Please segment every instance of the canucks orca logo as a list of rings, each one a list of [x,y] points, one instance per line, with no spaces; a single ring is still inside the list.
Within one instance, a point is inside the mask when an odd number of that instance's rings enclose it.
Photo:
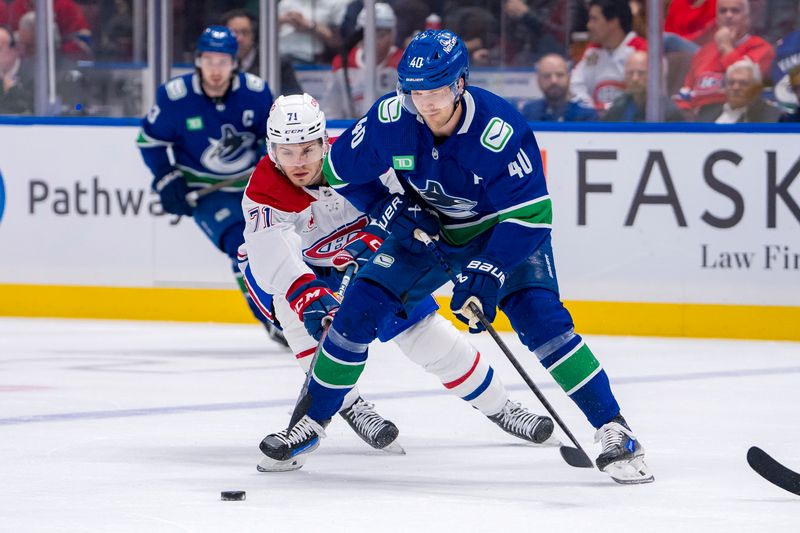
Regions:
[[[2,173],[0,173],[0,221],[2,221],[4,211],[5,203],[5,192],[3,180],[2,175]]]
[[[418,193],[429,203],[442,213],[451,218],[468,218],[476,214],[472,210],[477,204],[477,202],[467,199],[448,195],[444,190],[442,185],[438,182],[433,180],[427,180],[425,189],[417,189]]]
[[[222,134],[220,139],[209,138],[209,145],[204,151],[201,157],[201,162],[205,168],[212,172],[222,174],[230,174],[245,170],[254,163],[256,155],[254,145],[256,138],[254,134],[249,132],[239,132],[230,124],[223,124],[222,129]]]

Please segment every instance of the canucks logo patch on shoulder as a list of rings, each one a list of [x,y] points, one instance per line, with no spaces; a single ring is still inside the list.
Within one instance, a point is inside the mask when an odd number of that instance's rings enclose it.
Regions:
[[[511,125],[497,117],[493,117],[484,130],[481,136],[480,143],[486,148],[494,152],[502,152],[514,132]]]
[[[381,123],[389,123],[396,122],[401,117],[402,107],[399,96],[395,96],[380,102],[378,109],[378,118]]]
[[[261,92],[264,90],[265,84],[264,80],[254,75],[249,73],[244,73],[247,88],[254,92]]]
[[[168,82],[165,87],[166,92],[169,99],[175,101],[180,99],[187,95],[187,88],[185,83],[182,78],[176,78]]]
[[[472,210],[478,203],[472,200],[448,195],[445,191],[441,183],[433,180],[427,180],[425,189],[419,189],[415,187],[419,194],[438,211],[449,217],[457,219],[464,218],[468,218],[476,214]]]

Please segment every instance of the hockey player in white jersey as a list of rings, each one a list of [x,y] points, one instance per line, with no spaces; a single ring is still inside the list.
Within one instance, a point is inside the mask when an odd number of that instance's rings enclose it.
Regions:
[[[363,265],[381,244],[385,234],[362,213],[324,182],[322,164],[328,145],[324,114],[310,95],[280,96],[273,106],[267,123],[269,157],[261,160],[251,178],[243,199],[243,210],[246,221],[245,242],[240,251],[241,266],[252,295],[257,301],[262,292],[273,294],[276,313],[284,327],[285,336],[301,365],[307,371],[323,330],[323,321],[335,313],[340,304],[330,287],[338,287],[342,269],[350,264]],[[533,414],[508,398],[508,393],[484,357],[448,322],[436,313],[437,306],[429,295],[404,318],[392,317],[378,328],[378,338],[383,341],[392,339],[407,357],[438,377],[446,388],[466,401],[511,435],[535,443],[545,442],[554,431],[551,418]],[[362,438],[376,448],[385,447],[397,437],[398,430],[390,421],[384,420],[354,387],[345,397],[339,412]],[[267,437],[261,445],[262,451],[271,453],[258,467],[263,471],[291,470],[302,467],[306,454],[295,455],[296,447],[287,431]],[[320,357],[312,371],[316,379],[326,380],[328,357]],[[306,443],[305,450],[319,445],[319,439]],[[324,436],[324,426],[317,424],[317,435]]]

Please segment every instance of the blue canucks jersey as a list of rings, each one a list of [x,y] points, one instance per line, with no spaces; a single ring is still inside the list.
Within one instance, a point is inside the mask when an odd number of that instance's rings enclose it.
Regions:
[[[202,92],[199,75],[195,73],[173,78],[158,89],[155,104],[144,118],[137,142],[145,162],[155,177],[154,182],[177,168],[181,171],[191,187],[202,187],[225,179],[243,177],[242,186],[233,189],[241,190],[256,164],[265,152],[266,122],[273,100],[269,87],[262,79],[247,73],[236,73],[227,94],[221,99],[211,99]]]
[[[487,240],[482,254],[507,270],[523,262],[549,235],[552,219],[551,201],[546,186],[540,152],[532,131],[523,117],[503,99],[481,88],[467,87],[462,100],[462,115],[454,133],[445,139],[436,139],[420,117],[404,109],[398,96],[386,95],[377,102],[364,117],[345,132],[331,148],[325,164],[326,179],[359,208],[378,205],[386,190],[377,179],[389,167],[393,168],[406,192],[422,206],[433,210],[439,219],[444,239],[451,245],[463,246],[479,236]]]

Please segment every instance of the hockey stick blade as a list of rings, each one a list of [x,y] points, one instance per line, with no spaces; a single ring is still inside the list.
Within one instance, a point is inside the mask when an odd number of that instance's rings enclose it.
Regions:
[[[561,446],[559,450],[563,459],[564,459],[566,463],[573,467],[580,468],[593,468],[594,464],[585,452],[581,449],[568,446]]]
[[[753,446],[747,451],[747,462],[753,470],[765,479],[775,485],[793,494],[800,495],[800,473],[795,472],[784,466],[778,462],[760,448]]]

